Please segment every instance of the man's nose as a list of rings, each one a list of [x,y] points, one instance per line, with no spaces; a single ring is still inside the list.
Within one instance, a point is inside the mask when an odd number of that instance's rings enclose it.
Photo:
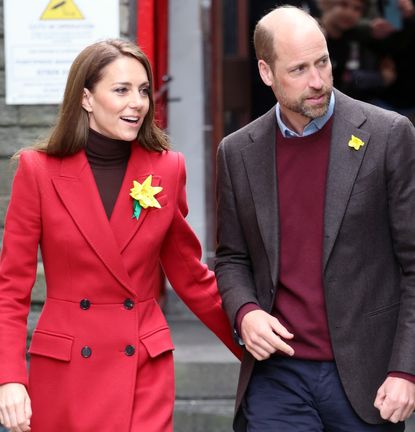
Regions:
[[[309,83],[309,87],[316,89],[320,89],[323,87],[324,83],[323,79],[322,79],[320,71],[316,68],[311,68],[310,72]]]

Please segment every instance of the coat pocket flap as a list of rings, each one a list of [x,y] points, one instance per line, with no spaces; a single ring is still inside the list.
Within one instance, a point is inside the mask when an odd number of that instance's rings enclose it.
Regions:
[[[163,328],[151,334],[147,335],[141,339],[141,341],[147,350],[150,357],[154,358],[161,354],[165,352],[174,350],[174,345],[171,338],[170,331],[168,328]]]
[[[73,342],[73,337],[65,335],[47,332],[39,330],[35,330],[33,333],[32,340],[29,349],[29,353],[32,354],[48,357],[64,361],[70,361]]]

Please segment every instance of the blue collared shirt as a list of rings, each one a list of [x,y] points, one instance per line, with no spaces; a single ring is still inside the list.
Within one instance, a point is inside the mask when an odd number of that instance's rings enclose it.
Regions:
[[[306,136],[310,135],[316,132],[322,128],[326,124],[333,114],[334,110],[335,100],[334,92],[332,92],[328,109],[326,114],[321,117],[314,119],[305,127],[302,136],[292,130],[286,126],[281,117],[280,106],[277,102],[276,109],[276,116],[278,125],[283,136],[287,138]]]

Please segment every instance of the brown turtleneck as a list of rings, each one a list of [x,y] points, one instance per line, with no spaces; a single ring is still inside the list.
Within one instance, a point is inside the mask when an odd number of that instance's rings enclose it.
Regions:
[[[112,212],[121,187],[126,170],[131,151],[131,142],[112,139],[104,136],[89,128],[89,133],[86,151],[86,155],[94,176],[101,199],[108,219],[110,218]]]

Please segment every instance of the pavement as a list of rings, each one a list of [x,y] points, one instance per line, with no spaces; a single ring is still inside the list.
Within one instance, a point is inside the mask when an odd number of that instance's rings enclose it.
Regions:
[[[234,399],[239,371],[239,360],[202,324],[194,319],[169,319],[175,351],[174,353],[175,363],[176,393],[175,416],[175,432],[231,432],[234,407]]]

